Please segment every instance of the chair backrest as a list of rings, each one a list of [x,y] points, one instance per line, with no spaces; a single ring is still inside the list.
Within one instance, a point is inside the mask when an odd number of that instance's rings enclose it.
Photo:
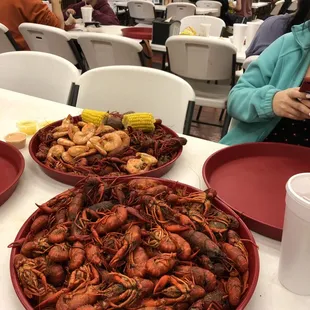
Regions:
[[[189,26],[194,28],[197,32],[199,32],[200,26],[200,24],[211,24],[210,32],[210,36],[213,36],[220,37],[222,32],[223,27],[225,27],[225,23],[222,19],[212,16],[196,15],[194,16],[190,16],[184,17],[181,21],[180,32],[182,32],[185,28],[189,27]]]
[[[251,63],[259,58],[259,56],[258,55],[255,55],[251,56],[245,59],[245,60],[242,67],[243,67],[244,71],[248,68]]]
[[[172,74],[159,70],[150,68],[134,66],[109,66],[111,67],[99,68],[90,70],[83,74],[77,82],[79,89],[76,106],[80,108],[86,108],[104,111],[115,111],[124,112],[129,111],[153,113],[154,117],[162,119],[163,123],[177,132],[182,133],[185,119],[187,114],[188,102],[195,100],[195,93],[191,86],[184,80]]]
[[[172,3],[183,3],[181,2],[185,3],[183,2],[187,3],[191,3],[190,2],[189,0],[172,0]]]
[[[196,6],[200,8],[208,8],[217,9],[217,12],[215,13],[210,13],[209,15],[213,16],[220,17],[221,13],[221,11],[222,3],[217,1],[212,1],[200,0],[196,2]]]
[[[292,12],[296,11],[298,8],[298,2],[297,0],[293,0],[291,4],[288,8],[287,11]]]
[[[277,1],[275,4],[275,6],[271,12],[270,15],[278,15],[285,1],[284,0],[280,0],[281,1]]]
[[[23,36],[31,51],[36,51],[43,52],[53,54],[64,58],[74,64],[79,63],[69,44],[71,39],[68,33],[61,29],[54,27],[44,25],[40,24],[28,23],[23,23],[19,26],[19,30]]]
[[[26,51],[19,51],[0,54],[0,88],[2,88],[37,97],[61,103],[67,103],[72,84],[77,80],[80,74],[77,68],[72,64],[66,60],[60,57],[46,53]]]
[[[172,17],[173,20],[177,20],[179,21],[185,17],[195,15],[196,10],[196,6],[194,4],[190,3],[171,3],[167,5],[166,10],[166,17],[168,18]]]
[[[17,47],[17,45],[15,41],[11,35],[7,27],[4,25],[0,23],[0,53],[4,53],[14,51],[16,51]]]
[[[155,6],[152,2],[143,0],[132,0],[127,2],[130,17],[134,19],[138,19],[142,20],[147,19],[155,19]]]
[[[236,49],[234,45],[219,38],[202,37],[194,36],[172,36],[166,41],[166,45],[168,54],[170,70],[174,73],[185,78],[201,80],[230,80],[234,74],[233,61],[236,54]]]
[[[200,0],[196,2],[196,6],[198,7],[205,8],[216,8],[221,9],[222,5],[221,2],[215,1]]]
[[[78,38],[78,42],[81,47],[87,61],[90,69],[114,65],[131,65],[142,66],[142,45],[138,42],[129,38],[113,35],[106,34],[88,33]]]

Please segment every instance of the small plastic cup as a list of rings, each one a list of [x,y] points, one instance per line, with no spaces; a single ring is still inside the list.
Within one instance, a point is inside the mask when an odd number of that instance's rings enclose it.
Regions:
[[[17,127],[19,131],[28,135],[32,135],[36,133],[37,129],[37,122],[35,121],[21,121],[17,123]]]
[[[92,17],[93,9],[91,6],[84,6],[82,7],[81,8],[82,18],[84,23],[90,22],[92,21]]]
[[[200,26],[200,31],[199,35],[204,37],[208,37],[210,34],[210,32],[211,24],[207,24],[201,23]]]
[[[27,135],[25,133],[17,132],[15,133],[11,133],[5,136],[4,139],[6,142],[6,143],[10,144],[19,149],[21,149],[25,147],[26,143],[26,139]]]

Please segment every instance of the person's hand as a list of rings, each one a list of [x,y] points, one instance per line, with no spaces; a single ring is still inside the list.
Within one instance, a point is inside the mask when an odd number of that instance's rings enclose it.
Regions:
[[[76,13],[77,12],[73,9],[67,9],[66,14],[68,16],[70,16],[71,13],[73,17]]]
[[[275,94],[272,105],[274,113],[278,116],[296,120],[310,119],[310,102],[309,98],[310,98],[309,94],[299,92],[299,88],[290,88],[283,91],[279,91],[279,92]]]

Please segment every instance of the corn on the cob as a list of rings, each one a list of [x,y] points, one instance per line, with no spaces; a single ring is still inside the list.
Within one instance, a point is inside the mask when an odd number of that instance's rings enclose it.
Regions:
[[[109,116],[110,115],[106,112],[98,111],[94,110],[84,109],[82,112],[81,117],[82,115],[82,120],[87,123],[92,123],[98,126],[104,122]]]
[[[122,122],[125,128],[129,127],[129,126],[135,129],[141,130],[145,132],[151,132],[155,130],[155,120],[152,114],[150,113],[133,113],[131,114],[125,114],[123,117]]]

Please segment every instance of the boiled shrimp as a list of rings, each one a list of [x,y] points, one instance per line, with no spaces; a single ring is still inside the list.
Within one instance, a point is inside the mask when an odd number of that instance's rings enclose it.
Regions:
[[[113,132],[114,133],[109,133],[104,135],[101,139],[102,139],[102,143],[105,150],[105,151],[109,152],[115,150],[113,149],[119,148],[122,144],[122,140],[119,135]]]
[[[57,158],[58,160],[61,157],[63,152],[65,152],[64,146],[60,145],[57,144],[57,145],[52,146],[49,150],[47,155],[47,159]]]
[[[102,141],[100,137],[96,136],[94,136],[90,138],[91,139],[87,142],[87,146],[90,148],[93,148],[97,150],[100,154],[105,155],[103,156],[107,155],[107,153],[103,146],[101,142]]]
[[[85,152],[88,152],[89,150],[90,149],[86,146],[82,146],[78,145],[80,146],[74,146],[69,148],[68,151],[67,151],[70,156],[75,157]]]
[[[138,152],[137,151],[136,156],[140,157],[143,162],[148,165],[155,165],[159,162],[158,161],[155,157],[150,155],[146,153],[142,153]]]
[[[94,136],[96,130],[96,126],[94,124],[90,123],[86,124],[88,125],[83,126],[82,130],[78,132],[75,133],[73,137],[73,142],[76,144],[81,145],[85,145],[90,138]]]
[[[73,158],[68,152],[66,152],[62,153],[62,156],[61,156],[64,162],[65,161],[67,163],[72,164],[76,163],[75,162]]]
[[[116,130],[112,127],[108,125],[100,124],[102,125],[99,125],[95,133],[96,137],[97,136],[101,134],[111,133],[112,132]]]
[[[134,159],[129,159],[125,167],[126,170],[131,174],[136,174],[144,172],[149,170],[150,168],[150,166],[143,162],[143,160],[139,158],[132,158]]]
[[[68,135],[68,131],[63,131],[65,132],[60,131],[62,132],[55,132],[52,134],[54,139],[56,139],[64,137]]]
[[[74,142],[73,142],[68,139],[64,138],[58,138],[57,143],[57,144],[65,146],[70,147],[75,145]]]
[[[114,133],[118,135],[119,135],[120,139],[121,137],[122,143],[122,147],[128,147],[130,144],[130,139],[129,135],[124,132],[124,131],[119,130],[114,132]]]
[[[71,124],[70,124],[68,128],[68,135],[71,140],[73,140],[74,134],[80,131],[78,126]]]
[[[53,130],[53,132],[65,132],[67,131],[70,124],[72,123],[73,119],[71,115],[68,115],[67,118],[66,118],[63,120],[61,125],[57,127],[56,126]]]

